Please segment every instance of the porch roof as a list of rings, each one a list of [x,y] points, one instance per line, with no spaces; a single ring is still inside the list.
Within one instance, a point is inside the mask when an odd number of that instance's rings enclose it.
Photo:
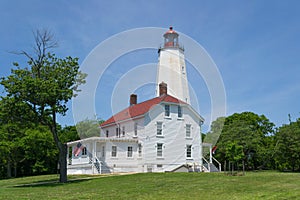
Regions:
[[[110,138],[104,137],[89,137],[91,138],[80,139],[82,140],[72,141],[67,143],[68,146],[75,144],[79,143],[77,142],[85,143],[93,141],[100,142],[125,142],[138,143],[138,139],[132,138],[128,138],[124,137],[122,138],[118,138],[108,137]]]

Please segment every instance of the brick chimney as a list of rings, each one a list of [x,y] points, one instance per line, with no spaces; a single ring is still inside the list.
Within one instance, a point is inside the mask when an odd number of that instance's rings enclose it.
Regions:
[[[159,84],[159,95],[161,96],[165,94],[166,96],[167,94],[167,84],[163,82]]]
[[[137,104],[137,95],[135,94],[131,94],[130,97],[130,106]]]

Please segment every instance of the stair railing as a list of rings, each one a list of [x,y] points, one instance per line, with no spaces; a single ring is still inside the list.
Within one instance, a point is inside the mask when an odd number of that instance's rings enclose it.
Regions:
[[[203,160],[207,163],[208,169],[207,169],[209,173],[210,171],[210,164],[203,156]],[[206,168],[204,165],[202,166],[205,168]]]
[[[221,164],[216,158],[212,157],[213,161],[214,161],[218,164],[219,172],[221,172]]]

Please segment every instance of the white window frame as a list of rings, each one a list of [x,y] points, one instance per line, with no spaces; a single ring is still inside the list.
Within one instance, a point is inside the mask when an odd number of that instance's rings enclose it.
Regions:
[[[123,126],[122,129],[122,136],[125,137],[125,126]]]
[[[83,156],[87,156],[87,148],[85,147],[83,147],[81,151],[81,155]]]
[[[163,136],[163,122],[156,122],[157,130],[156,131],[156,135],[159,136]]]
[[[105,155],[105,146],[102,146],[102,156],[104,159]]]
[[[142,144],[138,144],[138,153],[139,157],[142,157]]]
[[[163,143],[157,143],[157,157],[163,157]]]
[[[186,130],[186,136],[187,138],[191,138],[191,131],[192,127],[191,129],[191,124],[186,124],[186,128],[185,126]]]
[[[127,156],[128,158],[132,158],[133,156],[133,147],[132,146],[128,146],[127,151]]]
[[[192,157],[192,145],[187,144],[186,147],[186,157],[187,159],[191,159]]]
[[[136,121],[134,124],[134,136],[137,136],[138,123]]]
[[[111,157],[117,157],[117,146],[112,146]]]
[[[165,117],[170,117],[170,105],[166,104],[165,107]]]
[[[116,137],[119,137],[119,127],[117,125],[116,130]]]
[[[182,108],[179,104],[178,107],[178,118],[182,118],[183,116],[182,112]]]

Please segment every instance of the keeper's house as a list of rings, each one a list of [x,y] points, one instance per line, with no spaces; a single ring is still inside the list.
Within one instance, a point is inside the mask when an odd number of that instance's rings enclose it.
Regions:
[[[177,171],[200,171],[203,169],[202,156],[201,125],[204,119],[188,104],[174,97],[167,94],[167,84],[161,83],[159,88],[160,92],[159,96],[141,103],[137,103],[137,97],[134,93],[130,97],[130,106],[110,118],[101,125],[101,130],[100,137],[94,137],[68,143],[69,151],[73,155],[68,155],[68,174],[90,174],[101,173],[124,172],[154,172]]]

